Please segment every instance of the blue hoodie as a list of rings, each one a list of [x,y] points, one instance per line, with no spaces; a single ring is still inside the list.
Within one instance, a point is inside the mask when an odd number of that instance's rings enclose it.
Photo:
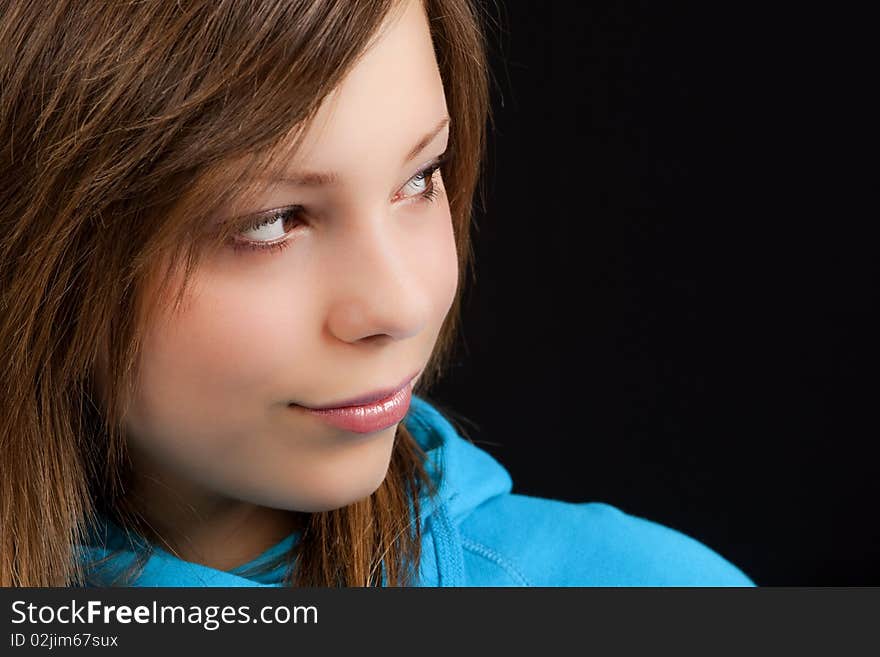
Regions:
[[[489,454],[464,438],[433,405],[413,394],[410,410],[403,422],[428,455],[427,469],[435,481],[440,481],[438,499],[421,505],[420,516],[423,524],[422,551],[417,586],[755,586],[751,579],[716,552],[682,533],[600,502],[573,503],[512,493],[512,481],[508,472]],[[263,575],[250,575],[246,572],[288,550],[300,536],[297,531],[252,561],[227,572],[182,560],[160,548],[155,548],[135,586],[282,586],[283,565]],[[130,564],[133,554],[127,551],[120,529],[107,522],[105,540],[84,547],[83,558],[95,559],[107,556],[114,549],[123,548],[106,563],[102,572],[111,577]]]

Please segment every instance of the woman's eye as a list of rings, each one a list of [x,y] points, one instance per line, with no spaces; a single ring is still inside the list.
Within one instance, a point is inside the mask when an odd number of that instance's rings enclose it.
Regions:
[[[431,164],[424,168],[420,171],[408,181],[405,187],[412,186],[416,193],[413,196],[420,196],[422,200],[431,201],[436,198],[438,191],[435,185],[435,180],[434,175],[447,160],[447,152],[440,156]]]
[[[271,211],[271,213],[248,227],[241,235],[249,235],[251,239],[262,241],[263,237],[270,240],[285,236],[294,222],[293,220],[296,216],[297,206],[290,206]]]
[[[298,218],[301,207],[297,205],[291,205],[257,215],[254,221],[247,225],[236,234],[236,238],[233,242],[233,249],[257,250],[284,249],[292,241],[287,235],[297,225],[302,223]]]
[[[232,245],[234,250],[253,250],[257,251],[282,250],[295,241],[288,235],[295,227],[303,223],[299,217],[303,206],[291,205],[255,215],[253,222],[247,223],[243,229],[237,232]],[[430,165],[422,169],[406,182],[399,195],[406,199],[417,199],[417,202],[430,202],[437,198],[439,191],[435,184],[434,175],[446,159],[445,153]]]
[[[415,191],[413,194],[405,194],[405,198],[417,198],[418,201],[431,202],[437,197],[439,191],[436,185],[434,175],[440,168],[442,161],[435,161],[433,164],[421,170],[404,185],[404,189],[409,188]]]
[[[405,187],[409,187],[417,194],[426,191],[429,187],[433,171],[426,170],[419,173],[408,181]]]

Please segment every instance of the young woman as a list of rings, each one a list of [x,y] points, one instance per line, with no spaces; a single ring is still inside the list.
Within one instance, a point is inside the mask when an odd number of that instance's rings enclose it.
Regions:
[[[600,503],[571,503],[512,494],[511,477],[494,459],[467,440],[425,396],[451,351],[469,256],[469,220],[483,155],[488,105],[488,74],[479,6],[472,0],[147,0],[136,3],[5,3],[0,11],[0,344],[2,359],[0,580],[4,586],[243,586],[752,585],[747,576],[709,548],[678,532]]]

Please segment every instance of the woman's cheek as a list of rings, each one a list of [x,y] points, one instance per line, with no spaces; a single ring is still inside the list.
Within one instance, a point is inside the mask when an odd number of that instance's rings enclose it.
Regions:
[[[445,215],[446,219],[442,224],[442,230],[436,242],[443,246],[437,249],[438,259],[436,265],[437,269],[439,296],[444,317],[451,307],[457,291],[459,274],[457,246],[448,206],[444,196]]]

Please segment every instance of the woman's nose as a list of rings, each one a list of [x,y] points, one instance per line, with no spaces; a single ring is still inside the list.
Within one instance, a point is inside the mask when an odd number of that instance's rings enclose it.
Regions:
[[[381,221],[373,220],[367,227],[351,228],[336,246],[333,260],[330,308],[327,315],[328,330],[338,339],[351,342],[382,337],[398,340],[416,336],[428,325],[431,305],[428,283],[430,272],[422,271],[419,265],[419,254],[408,248],[405,233],[394,233],[393,219],[386,214]]]

